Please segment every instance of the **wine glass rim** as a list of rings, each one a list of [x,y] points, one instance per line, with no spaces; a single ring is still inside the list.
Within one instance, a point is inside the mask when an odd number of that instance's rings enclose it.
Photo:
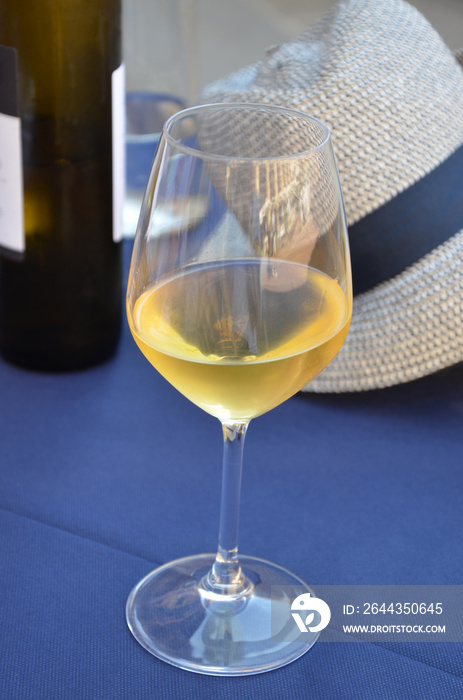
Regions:
[[[180,110],[166,120],[162,129],[162,137],[172,145],[185,154],[208,160],[243,162],[267,162],[291,160],[302,158],[315,153],[326,146],[330,141],[331,135],[329,127],[319,119],[308,113],[292,108],[263,103],[231,102],[222,102],[199,105]],[[176,122],[206,111],[218,111],[222,109],[242,109],[263,110],[276,113],[291,115],[304,119],[308,122],[316,123],[323,130],[324,135],[319,143],[306,149],[285,155],[265,156],[243,156],[223,155],[197,149],[178,140],[170,133],[169,129]]]

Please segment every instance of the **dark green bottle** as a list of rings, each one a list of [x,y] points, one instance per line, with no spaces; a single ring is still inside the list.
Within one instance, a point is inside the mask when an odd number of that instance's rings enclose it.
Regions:
[[[25,367],[52,371],[77,369],[97,363],[109,357],[117,346],[121,321],[121,227],[123,159],[119,162],[119,154],[123,152],[123,67],[121,63],[121,0],[0,0],[0,352],[7,360]]]

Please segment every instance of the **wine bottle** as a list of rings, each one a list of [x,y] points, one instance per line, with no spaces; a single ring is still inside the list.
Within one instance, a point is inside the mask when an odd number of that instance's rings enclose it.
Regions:
[[[124,88],[121,55],[121,0],[0,0],[0,351],[5,359],[22,366],[50,371],[78,369],[103,361],[114,352],[119,338],[121,321],[121,258],[123,179],[123,121]]]

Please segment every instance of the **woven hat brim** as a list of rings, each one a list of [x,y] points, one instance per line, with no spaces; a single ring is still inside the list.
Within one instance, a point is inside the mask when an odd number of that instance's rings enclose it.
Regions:
[[[387,387],[417,379],[463,361],[463,230],[395,277],[362,294],[355,297],[351,326],[345,343],[330,365],[306,387],[306,391],[325,393],[362,391]]]

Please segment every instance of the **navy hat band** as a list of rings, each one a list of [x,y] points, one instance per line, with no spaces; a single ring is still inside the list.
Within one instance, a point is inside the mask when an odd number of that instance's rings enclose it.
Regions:
[[[354,294],[359,294],[395,276],[438,246],[463,229],[463,145],[446,160],[410,187],[348,228],[352,261]]]

